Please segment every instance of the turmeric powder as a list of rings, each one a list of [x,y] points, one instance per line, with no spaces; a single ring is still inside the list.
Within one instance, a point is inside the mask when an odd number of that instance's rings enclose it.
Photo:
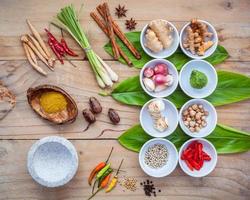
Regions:
[[[63,111],[67,106],[67,101],[63,94],[59,93],[60,92],[56,92],[52,91],[54,92],[46,92],[41,95],[40,100],[40,104],[43,110],[47,113],[52,114],[50,113],[55,113]]]

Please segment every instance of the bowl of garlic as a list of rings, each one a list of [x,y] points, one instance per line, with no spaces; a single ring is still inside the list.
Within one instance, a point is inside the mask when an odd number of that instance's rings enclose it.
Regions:
[[[215,29],[209,22],[202,20],[197,19],[193,19],[183,27],[180,33],[180,46],[183,52],[189,57],[193,59],[204,59],[208,57],[214,53],[217,47],[218,43],[218,38],[217,33]]]
[[[176,68],[170,61],[163,59],[154,59],[145,64],[140,73],[140,83],[144,91],[149,95],[153,97],[159,98],[166,97],[172,94],[176,89],[178,85],[178,73]]]
[[[171,56],[177,49],[179,45],[179,35],[177,30],[175,26],[171,23],[165,20],[159,19],[157,19],[150,22],[150,23],[145,26],[141,32],[140,38],[140,42],[143,49],[148,55],[154,58],[165,58]]]
[[[178,123],[178,113],[177,109],[173,103],[168,100],[161,98],[154,98],[146,103],[143,107],[140,112],[140,121],[141,125],[145,132],[151,136],[156,137],[164,137],[168,136],[174,132],[177,127]]]
[[[212,133],[216,127],[217,121],[217,114],[216,110],[212,104],[206,100],[202,99],[191,99],[182,106],[179,113],[179,122],[180,126],[184,132],[188,135],[192,137],[199,137],[197,138],[205,137]]]

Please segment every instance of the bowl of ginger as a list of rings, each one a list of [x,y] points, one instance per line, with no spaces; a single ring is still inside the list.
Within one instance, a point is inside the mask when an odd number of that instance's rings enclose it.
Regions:
[[[143,49],[148,55],[154,58],[166,58],[172,55],[177,49],[179,45],[179,35],[177,30],[175,26],[171,23],[165,20],[161,19],[157,19],[150,22],[150,23],[145,26],[141,32],[140,38],[140,42]]]
[[[180,33],[180,46],[183,52],[189,57],[193,59],[204,59],[208,57],[214,53],[217,47],[218,43],[218,38],[217,33],[215,29],[211,24],[206,21],[198,19],[193,19],[183,27]]]

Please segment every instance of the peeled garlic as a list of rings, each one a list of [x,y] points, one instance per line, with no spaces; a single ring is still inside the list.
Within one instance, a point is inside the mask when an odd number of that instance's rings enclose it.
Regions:
[[[168,121],[166,117],[162,117],[160,118],[157,120],[156,120],[154,125],[156,129],[160,131],[161,132],[165,131],[168,127]]]
[[[155,90],[155,85],[153,81],[154,80],[152,80],[148,78],[144,78],[143,81],[144,84],[147,90],[151,92]]]
[[[160,99],[159,99],[152,101],[148,106],[148,111],[152,113],[157,113],[163,111],[165,109],[165,105],[163,101]]]

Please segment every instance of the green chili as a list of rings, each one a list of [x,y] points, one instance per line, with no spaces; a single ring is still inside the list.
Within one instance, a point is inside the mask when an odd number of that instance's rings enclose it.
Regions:
[[[98,184],[98,188],[99,188],[102,182],[106,177],[107,176],[114,171],[112,170],[114,169],[110,168],[100,177]]]
[[[110,163],[108,164],[102,169],[100,170],[102,171],[99,171],[96,177],[98,179],[100,179],[105,172],[109,169],[111,164]]]

